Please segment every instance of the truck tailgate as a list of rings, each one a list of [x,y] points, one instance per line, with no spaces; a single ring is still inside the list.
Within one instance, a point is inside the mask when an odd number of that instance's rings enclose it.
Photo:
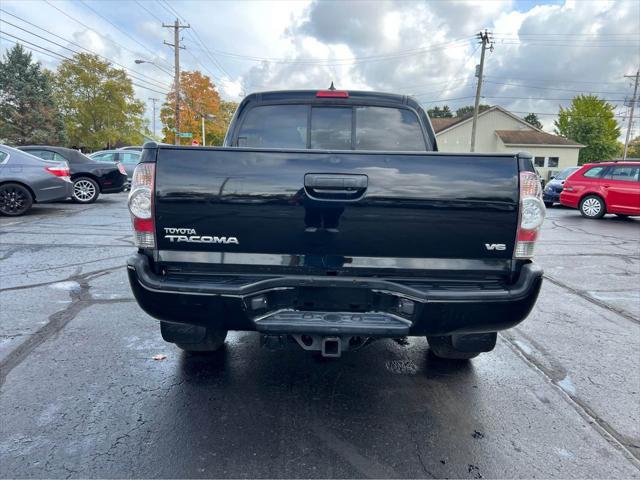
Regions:
[[[242,265],[339,271],[346,268],[422,270],[508,271],[513,252],[518,219],[518,157],[514,155],[325,151],[259,150],[235,148],[177,148],[162,146],[157,150],[155,212],[159,262]]]

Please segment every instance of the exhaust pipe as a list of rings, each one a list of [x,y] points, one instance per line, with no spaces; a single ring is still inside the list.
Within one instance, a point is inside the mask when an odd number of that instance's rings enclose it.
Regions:
[[[338,337],[326,337],[322,339],[321,350],[321,355],[324,357],[331,357],[336,358],[341,356],[342,350],[341,339]]]

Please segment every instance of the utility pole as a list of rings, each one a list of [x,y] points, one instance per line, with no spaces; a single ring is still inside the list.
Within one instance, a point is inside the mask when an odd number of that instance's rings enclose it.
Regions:
[[[174,48],[174,63],[175,71],[174,75],[175,99],[175,139],[174,143],[179,146],[180,142],[180,114],[179,116],[180,108],[180,70],[179,55],[180,49],[185,49],[185,47],[180,45],[180,30],[186,28],[190,28],[190,25],[181,25],[177,17],[173,25],[167,25],[163,23],[164,28],[174,28],[174,43],[172,44],[164,41],[165,44]]]
[[[154,138],[156,135],[156,102],[160,100],[157,98],[149,97],[148,99],[152,102],[152,106],[153,116],[152,118],[153,132]]]
[[[635,78],[635,83],[633,96],[631,102],[631,107],[626,136],[625,143],[624,147],[623,160],[626,160],[632,127],[634,111],[634,108],[637,101],[637,95],[638,85],[640,74],[640,70],[634,75],[625,75],[624,78]]]
[[[490,36],[490,32],[486,31],[478,33],[478,37],[482,45],[480,64],[477,67],[476,75],[478,79],[474,110],[472,127],[470,151],[474,153],[475,149],[477,121],[479,110],[479,106],[483,77],[484,61],[486,48],[489,46],[490,51],[493,51],[493,42]]]

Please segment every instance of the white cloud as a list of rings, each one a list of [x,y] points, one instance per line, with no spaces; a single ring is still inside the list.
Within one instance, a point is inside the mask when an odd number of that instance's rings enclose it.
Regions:
[[[615,103],[620,114],[625,112],[621,100],[632,93],[623,75],[637,71],[640,60],[640,1],[621,1],[546,3],[507,1],[452,1],[413,2],[371,1],[335,2],[286,1],[278,2],[212,2],[168,0],[193,28],[181,32],[186,49],[180,59],[184,69],[200,69],[214,80],[224,98],[237,100],[250,91],[283,88],[324,88],[333,80],[339,88],[376,89],[416,94],[419,101],[446,103],[454,109],[471,103],[474,92],[474,67],[480,57],[473,34],[486,27],[495,33],[495,51],[487,54],[484,103],[500,104],[513,111],[554,113],[578,92],[596,92]],[[140,99],[162,96],[143,87],[166,91],[171,82],[172,50],[161,42],[172,39],[170,30],[160,25],[174,21],[175,14],[154,0],[140,0],[151,15],[133,1],[89,2],[91,7],[119,27],[120,31],[79,3],[63,1],[53,3],[69,17],[46,3],[4,0],[1,8],[115,61],[142,76],[137,81],[136,94]],[[65,55],[72,53],[5,24],[2,29]],[[134,65],[136,57],[153,61],[170,72],[167,74],[150,64]],[[4,13],[1,19],[48,36]],[[51,69],[58,61],[41,53],[33,54]],[[540,116],[547,129],[552,127],[553,116]],[[2,41],[2,50],[12,45]]]

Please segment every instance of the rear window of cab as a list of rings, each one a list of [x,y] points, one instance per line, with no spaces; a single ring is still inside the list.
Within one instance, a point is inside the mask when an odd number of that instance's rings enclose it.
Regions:
[[[313,106],[301,104],[299,105],[263,105],[252,108],[244,117],[235,143],[238,147],[343,150],[403,151],[426,151],[426,144],[421,125],[415,112],[406,108],[370,106]]]

